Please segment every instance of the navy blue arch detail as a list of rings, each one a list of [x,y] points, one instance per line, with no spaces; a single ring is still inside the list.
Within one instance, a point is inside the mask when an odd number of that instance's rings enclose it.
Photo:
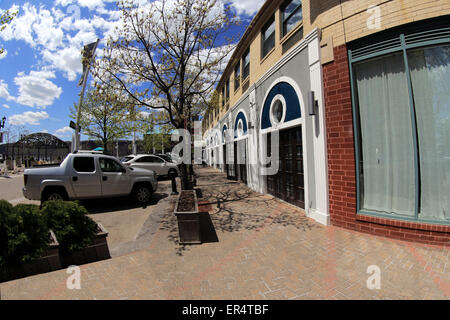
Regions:
[[[234,137],[237,138],[237,129],[239,120],[242,119],[243,125],[243,135],[246,135],[247,133],[247,122],[244,114],[241,110],[241,112],[239,112],[236,118],[234,126]]]
[[[270,91],[268,95],[264,104],[263,109],[261,120],[261,129],[271,128],[270,115],[270,107],[273,99],[276,95],[281,94],[284,98],[286,102],[286,115],[284,120],[285,122],[301,118],[301,112],[299,99],[295,90],[291,85],[286,82],[280,82],[273,87]]]
[[[225,124],[222,129],[222,141],[223,139],[225,130],[227,130],[228,129],[226,124]],[[223,140],[222,142],[224,142]]]

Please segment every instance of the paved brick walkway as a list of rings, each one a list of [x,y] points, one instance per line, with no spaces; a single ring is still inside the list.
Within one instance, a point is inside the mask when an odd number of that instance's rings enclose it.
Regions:
[[[226,180],[223,174],[212,168],[198,169],[199,176],[198,185],[202,191],[201,201],[210,203],[201,207],[210,209],[210,219],[215,228],[210,228],[206,238],[207,243],[189,246],[179,245],[176,218],[169,212],[164,213],[149,245],[141,250],[108,260],[81,266],[82,290],[70,290],[66,289],[67,272],[63,270],[0,284],[2,299],[450,299],[450,270],[449,249],[391,240],[332,227],[325,227],[306,217],[302,211],[266,195],[255,193],[242,184]],[[378,266],[381,272],[381,289],[367,289],[368,269],[372,264]],[[207,215],[204,228],[208,229]]]

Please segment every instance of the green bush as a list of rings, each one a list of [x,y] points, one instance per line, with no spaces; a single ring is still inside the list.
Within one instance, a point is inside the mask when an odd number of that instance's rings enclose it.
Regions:
[[[0,249],[1,253],[0,264],[1,268],[8,267],[14,267],[31,261],[41,256],[49,245],[49,230],[44,219],[40,212],[39,206],[26,204],[20,204],[13,207],[7,202],[3,200],[0,203],[0,234],[1,242]]]
[[[77,251],[91,244],[97,231],[97,227],[95,222],[87,216],[88,212],[84,207],[75,202],[56,200],[58,201],[48,201],[44,203],[41,209],[41,212],[49,229],[51,229],[55,234],[60,246],[60,250],[61,254],[69,254],[75,251]]]
[[[3,269],[6,265],[8,254],[8,242],[11,226],[14,219],[13,210],[13,206],[8,202],[4,200],[0,200],[0,269]]]
[[[0,200],[0,275],[7,270],[24,264],[40,257],[48,247],[50,242],[50,229],[53,230],[60,245],[60,250],[62,254],[69,254],[90,245],[97,231],[97,227],[95,222],[87,216],[87,210],[76,202],[52,201],[46,201],[41,209],[38,205],[19,204],[14,207],[8,202],[4,200]]]

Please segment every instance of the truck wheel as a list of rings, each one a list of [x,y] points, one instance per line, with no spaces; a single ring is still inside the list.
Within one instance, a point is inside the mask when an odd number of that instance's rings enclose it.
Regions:
[[[140,204],[146,204],[150,201],[152,194],[152,188],[146,185],[139,185],[134,188],[134,191],[133,195],[135,200]]]
[[[42,202],[48,201],[51,200],[66,200],[66,196],[65,195],[62,191],[58,190],[49,190],[44,193],[42,197]]]

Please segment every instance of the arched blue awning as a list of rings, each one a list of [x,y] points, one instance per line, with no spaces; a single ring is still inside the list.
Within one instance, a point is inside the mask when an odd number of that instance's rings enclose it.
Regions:
[[[237,138],[238,136],[238,126],[239,120],[242,120],[243,126],[243,135],[246,135],[247,133],[247,123],[246,118],[243,112],[241,111],[240,111],[237,116],[235,121],[234,128],[234,137]]]
[[[228,129],[226,124],[224,124],[222,130],[222,139],[223,141],[221,142],[225,143],[226,142],[224,138],[225,136],[225,131]]]
[[[264,103],[263,110],[261,118],[261,129],[266,129],[272,126],[270,119],[270,107],[273,100],[275,96],[279,94],[283,96],[286,102],[286,113],[284,121],[285,122],[301,118],[301,112],[299,99],[295,90],[289,83],[285,82],[280,82],[273,87],[270,91]]]

